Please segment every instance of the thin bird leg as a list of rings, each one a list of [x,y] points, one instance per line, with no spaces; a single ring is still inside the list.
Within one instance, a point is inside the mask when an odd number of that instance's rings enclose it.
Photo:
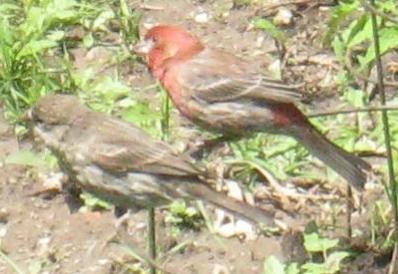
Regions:
[[[352,220],[353,206],[352,202],[353,196],[352,189],[350,185],[347,185],[346,204],[346,208],[347,230],[347,237],[350,242],[351,242],[352,238]]]
[[[73,213],[77,212],[81,206],[82,207],[84,205],[83,201],[80,198],[81,192],[82,192],[80,188],[76,187],[76,185],[72,182],[67,182],[62,184],[62,189],[64,196],[65,203],[66,203],[70,212]]]
[[[148,211],[148,244],[150,257],[154,262],[156,259],[156,240],[155,221],[155,209],[153,208],[149,208]],[[150,265],[150,274],[156,274],[156,268],[152,265]]]

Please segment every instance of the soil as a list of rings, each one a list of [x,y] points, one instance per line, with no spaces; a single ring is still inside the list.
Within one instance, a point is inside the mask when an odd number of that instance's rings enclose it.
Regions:
[[[54,193],[37,194],[59,179],[59,174],[46,169],[4,164],[3,160],[9,155],[23,148],[30,148],[34,146],[29,139],[19,143],[13,133],[13,129],[2,119],[0,125],[0,239],[2,252],[27,273],[143,273],[133,268],[144,267],[137,260],[127,254],[115,241],[132,247],[146,255],[146,211],[134,213],[123,226],[116,227],[116,218],[112,211],[83,211],[72,212],[61,195]],[[172,235],[170,225],[164,222],[165,211],[160,209],[156,211],[157,229],[157,240],[160,256],[159,265],[171,273],[263,273],[264,260],[272,254],[283,262],[304,260],[308,256],[303,250],[300,238],[294,233],[285,231],[275,234],[260,235],[252,239],[245,239],[236,235],[224,237],[203,228],[199,231],[186,230],[176,236]],[[263,31],[248,27],[252,17],[263,13],[256,5],[232,7],[230,1],[194,1],[176,0],[167,4],[163,1],[145,1],[146,5],[141,8],[143,13],[142,30],[154,24],[167,23],[182,25],[202,37],[204,42],[216,47],[221,47],[240,56],[254,60],[266,67],[278,60],[278,50],[271,37]],[[284,29],[288,37],[287,54],[294,56],[297,62],[284,70],[287,81],[293,84],[303,84],[301,89],[320,103],[312,111],[327,107],[338,99],[333,80],[337,71],[332,53],[320,47],[321,35],[327,27],[325,22],[330,14],[330,7],[315,7],[311,9],[309,5],[291,6],[286,8],[293,12],[293,22]],[[359,238],[359,255],[342,273],[386,273],[389,254],[377,254],[363,247]],[[316,201],[293,201],[289,210],[294,211],[304,220],[322,220],[326,224],[331,220]],[[125,81],[133,87],[145,86],[154,82],[143,65],[136,65],[123,68]],[[345,222],[344,191],[334,189],[335,183],[326,190],[337,197],[328,210],[335,212],[333,223]],[[99,48],[89,51],[80,49],[74,52],[77,67],[85,66],[94,60],[99,61],[94,54],[107,55]],[[360,215],[356,210],[353,215],[354,230],[362,231],[362,238],[369,236],[369,222],[364,211]],[[376,200],[385,199],[382,188],[373,186],[365,195],[365,208]],[[182,121],[180,132],[192,139],[190,125],[175,113],[173,118]],[[0,259],[0,273],[15,273],[5,261]],[[343,236],[345,232],[343,224],[340,229],[335,229],[330,233],[335,236]],[[174,253],[168,252],[180,244],[185,246]],[[147,95],[156,105],[157,95]],[[295,227],[288,230],[300,230],[305,229]],[[125,269],[128,264],[131,268],[129,272]]]

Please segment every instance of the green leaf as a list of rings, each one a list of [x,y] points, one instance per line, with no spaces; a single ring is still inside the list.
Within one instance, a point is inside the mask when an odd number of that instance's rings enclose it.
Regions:
[[[89,68],[77,70],[73,72],[72,73],[72,78],[75,83],[74,84],[78,86],[81,90],[87,90],[90,88],[90,84],[91,82],[95,77],[97,72],[95,71],[93,67],[87,67]]]
[[[125,109],[132,107],[133,107],[137,104],[137,100],[134,99],[130,97],[126,97],[120,100],[118,100],[117,104],[120,108]]]
[[[133,123],[140,126],[150,125],[152,127],[151,128],[147,130],[157,130],[152,125],[161,119],[161,114],[151,109],[148,103],[142,102],[138,103],[134,104],[136,105],[130,107],[123,111],[122,112],[122,118],[125,120]]]
[[[92,28],[94,30],[101,28],[105,23],[111,19],[113,19],[115,16],[114,12],[111,10],[105,10],[104,12],[103,10],[95,20],[93,23]]]
[[[365,102],[365,98],[366,96],[362,90],[354,89],[355,88],[350,88],[344,93],[343,97],[346,101],[355,107],[363,107]]]
[[[325,264],[315,263],[306,263],[300,267],[304,270],[307,270],[303,273],[305,274],[332,274],[332,272],[330,272]]]
[[[372,33],[371,22],[368,17],[369,16],[365,15],[354,21],[343,31],[342,31],[340,35],[336,35],[333,40],[332,45],[337,58],[344,62],[346,55],[347,49],[351,48],[363,42],[368,40],[372,37]]]
[[[330,273],[336,273],[341,270],[340,269],[341,261],[350,256],[350,253],[341,251],[342,252],[334,252],[328,256],[324,264],[325,264],[328,269],[329,269]]]
[[[5,46],[11,46],[13,42],[14,33],[11,26],[10,25],[7,18],[6,19],[5,17],[1,19],[0,24],[0,45]]]
[[[345,44],[339,36],[335,36],[334,40],[333,38],[332,47],[334,52],[338,60],[343,61],[344,61],[345,57],[346,49],[347,51],[346,46]]]
[[[127,17],[131,16],[131,15],[127,2],[126,4],[126,0],[120,0],[120,4],[119,2],[120,7],[121,15],[125,17]]]
[[[21,26],[20,24],[19,31],[21,32],[25,39],[29,37],[32,34],[40,34],[44,32],[45,30],[45,21],[47,17],[44,9],[40,7],[30,7],[27,12],[27,16],[25,21]]]
[[[5,16],[9,14],[15,13],[17,11],[21,9],[18,5],[11,4],[7,3],[4,3],[0,5],[0,14],[1,16]]]
[[[299,268],[297,263],[293,263],[289,264],[289,265],[286,270],[286,274],[299,274],[300,272]]]
[[[370,18],[366,15],[363,16],[353,22],[348,30],[349,34],[347,38],[347,48],[351,48],[365,41],[371,40],[373,36],[372,25]]]
[[[65,32],[64,31],[56,30],[58,31],[54,31],[50,32],[47,36],[47,39],[53,41],[59,41],[63,39],[65,35]]]
[[[92,89],[93,92],[104,95],[107,100],[113,100],[123,95],[128,95],[130,91],[130,87],[119,81],[107,76],[101,79],[96,83]]]
[[[360,4],[359,1],[354,1],[351,3],[341,2],[341,3],[332,9],[332,14],[331,18],[328,23],[328,30],[326,34],[324,39],[323,44],[329,44],[332,39],[332,38],[336,33],[339,27],[344,21],[347,17],[357,10]]]
[[[273,38],[282,43],[285,41],[286,41],[286,37],[284,33],[279,30],[272,22],[266,19],[262,18],[260,19],[255,19],[253,22],[254,26],[257,28],[267,31]]]
[[[17,60],[21,59],[21,58],[26,56],[35,55],[38,53],[42,53],[46,50],[50,48],[52,48],[58,45],[56,42],[46,39],[45,40],[41,40],[35,41],[36,40],[31,41],[24,46],[19,52],[16,57]]]
[[[304,246],[306,250],[306,251],[314,253],[315,252],[324,252],[332,248],[337,246],[339,241],[336,239],[334,239],[320,238],[318,234],[316,233],[313,233],[309,234],[304,234]]]
[[[36,37],[46,32],[50,28],[61,22],[66,22],[78,17],[77,3],[73,0],[53,0],[51,1],[42,1],[39,5],[30,7],[27,12],[27,17],[24,23],[21,25],[19,30],[23,33],[26,38],[30,37],[31,35]]]
[[[112,208],[112,204],[105,201],[88,192],[83,192],[80,196],[80,197],[84,202],[85,205],[90,208],[93,209],[97,208],[108,209],[108,210]]]
[[[398,27],[391,27],[389,28],[382,28],[379,32],[380,50],[380,54],[382,55],[388,52],[393,49],[397,49],[398,47]],[[371,62],[373,62],[375,58],[374,46],[372,44],[368,49],[365,56],[363,57],[359,56],[358,59],[360,61],[362,69]]]
[[[341,267],[341,263],[343,259],[351,255],[347,252],[335,252],[331,254],[331,255],[327,257],[325,262],[323,263],[305,263],[301,268],[305,270],[304,274],[330,274],[339,273]]]
[[[49,1],[49,3],[46,9],[47,20],[48,20],[50,25],[55,23],[68,21],[74,19],[74,18],[79,16],[77,8],[78,5],[76,1],[72,0],[52,0],[54,1]]]
[[[382,12],[389,13],[393,13],[396,15],[398,15],[398,9],[397,2],[394,0],[390,0],[388,1],[378,1],[377,4],[378,9],[382,11]]]
[[[17,152],[10,155],[5,159],[5,163],[8,164],[13,164],[29,166],[41,167],[45,166],[49,166],[49,163],[44,159],[42,155],[36,154],[29,150],[21,150]]]
[[[285,274],[285,265],[280,262],[276,257],[272,256],[271,256],[267,258],[264,263],[264,268],[263,274]]]
[[[94,42],[94,38],[92,34],[93,33],[88,33],[88,34],[84,36],[83,40],[83,44],[85,48],[91,48],[94,44],[95,40]]]

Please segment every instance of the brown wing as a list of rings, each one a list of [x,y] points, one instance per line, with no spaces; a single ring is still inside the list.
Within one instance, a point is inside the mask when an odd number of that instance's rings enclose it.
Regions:
[[[282,81],[271,78],[261,73],[249,63],[231,54],[215,49],[208,49],[203,51],[180,68],[181,75],[178,81],[182,87],[193,91],[193,95],[196,99],[206,101],[210,103],[215,102],[225,102],[239,99],[260,100],[266,100],[289,103],[293,103],[302,100],[302,95],[294,87],[284,84]]]
[[[103,168],[112,172],[119,172],[132,171],[164,175],[181,176],[194,176],[198,174],[198,170],[192,163],[188,157],[184,157],[176,154],[170,146],[163,142],[154,139],[140,129],[129,123],[118,120],[105,115],[94,112],[90,114],[90,120],[95,122],[88,123],[89,127],[87,129],[92,137],[91,142],[94,149],[88,152],[92,162]]]

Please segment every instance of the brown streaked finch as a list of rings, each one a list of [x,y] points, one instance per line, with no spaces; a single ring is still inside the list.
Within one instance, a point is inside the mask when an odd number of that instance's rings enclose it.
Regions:
[[[80,188],[92,193],[103,199],[123,208],[137,207],[150,208],[169,203],[177,198],[202,200],[256,223],[261,223],[269,225],[273,223],[273,215],[259,208],[254,207],[215,191],[204,183],[201,178],[202,172],[189,158],[178,154],[166,143],[154,139],[140,129],[131,124],[104,114],[93,111],[79,102],[79,98],[69,95],[47,95],[39,100],[37,104],[30,110],[29,117],[31,121],[34,136],[40,140],[58,157],[61,167]]]

